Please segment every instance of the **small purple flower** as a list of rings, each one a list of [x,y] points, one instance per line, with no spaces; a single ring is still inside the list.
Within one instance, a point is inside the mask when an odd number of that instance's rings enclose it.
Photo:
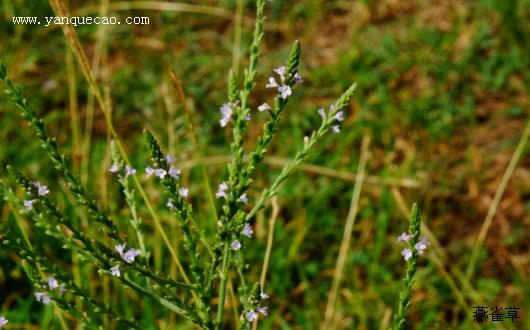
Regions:
[[[187,198],[189,193],[189,189],[185,187],[183,187],[178,190],[179,195],[184,198]]]
[[[0,316],[0,328],[2,328],[9,322],[4,316]]]
[[[115,246],[115,249],[122,258],[123,258],[123,252],[125,249],[126,245],[125,243],[123,244],[119,244]]]
[[[289,85],[283,85],[278,88],[278,92],[280,93],[280,97],[287,100],[288,96],[292,95],[292,91]]]
[[[266,306],[261,306],[263,307],[258,307],[258,313],[262,314],[264,316],[268,316],[268,307]]]
[[[154,172],[155,176],[159,177],[160,179],[164,179],[167,174],[167,171],[163,169],[155,169]]]
[[[149,166],[148,165],[145,169],[146,177],[148,178],[152,176],[155,172],[155,169],[154,169]]]
[[[39,182],[38,181],[33,183],[34,187],[38,190],[38,195],[43,196],[47,195],[49,192],[49,190],[47,186],[43,185]]]
[[[345,117],[344,116],[344,112],[342,111],[338,111],[333,117],[334,120],[341,122],[343,121]]]
[[[125,173],[126,177],[134,175],[136,173],[136,169],[128,165],[126,165],[125,169]]]
[[[283,81],[284,83],[286,70],[285,66],[281,66],[272,70],[278,74],[281,80],[282,83]]]
[[[408,234],[405,232],[403,232],[399,237],[398,235],[397,241],[400,242],[408,242],[412,237],[412,235]]]
[[[172,164],[176,162],[176,159],[173,155],[169,154],[166,157],[166,161],[168,164]]]
[[[58,281],[53,277],[49,277],[48,280],[48,286],[50,290],[53,290],[59,287]]]
[[[117,164],[113,163],[109,168],[109,170],[111,173],[115,173],[119,171],[119,168]]]
[[[231,244],[230,246],[232,250],[236,251],[240,250],[242,245],[241,244],[238,240],[234,240]]]
[[[121,276],[120,268],[119,265],[116,265],[114,266],[110,269],[111,273],[112,276],[119,277]]]
[[[243,204],[247,204],[248,202],[249,201],[246,193],[243,193],[238,199],[238,201],[242,202]]]
[[[401,253],[405,260],[407,261],[411,258],[413,254],[411,249],[407,248],[406,248],[404,249],[403,249]]]
[[[262,300],[266,300],[270,298],[270,296],[264,292],[262,291],[261,290],[260,297]]]
[[[216,198],[223,198],[227,199],[228,198],[227,193],[228,188],[229,188],[226,182],[223,182],[219,185],[218,190],[216,193]]]
[[[424,252],[429,244],[430,244],[426,239],[422,238],[421,237],[420,241],[415,244],[415,246],[414,246],[419,255],[423,255]]]
[[[296,84],[300,84],[303,83],[303,80],[300,74],[298,73],[296,73],[293,78],[293,79]]]
[[[170,210],[174,209],[174,205],[172,200],[170,199],[169,199],[166,204],[166,208],[167,206]]]
[[[244,226],[241,232],[243,235],[249,238],[251,238],[252,237],[254,232],[252,226],[247,221]]]
[[[37,301],[43,303],[41,304],[48,305],[51,301],[51,299],[46,293],[42,292],[35,292],[34,294]]]
[[[266,86],[266,88],[275,88],[279,87],[279,86],[276,81],[274,77],[269,77],[269,82]]]
[[[225,127],[227,125],[231,118],[233,111],[232,107],[227,103],[224,103],[220,110],[222,117],[220,121],[219,122],[221,127]]]
[[[33,205],[38,201],[34,199],[35,200],[24,200],[24,205],[25,209],[29,211],[33,209]]]
[[[340,131],[340,126],[338,125],[335,125],[331,126],[331,128],[332,132],[337,133],[341,132]]]
[[[324,119],[322,120],[326,120],[327,115],[324,109],[323,108],[319,108],[318,111],[319,115]]]
[[[264,103],[260,105],[257,109],[261,112],[270,110],[272,108],[266,103]]]
[[[179,178],[180,173],[181,175],[181,170],[177,168],[171,167],[169,170],[169,175],[176,180],[180,179]]]
[[[251,310],[246,313],[246,318],[248,322],[252,322],[256,320],[258,318],[258,314],[253,310]]]
[[[123,258],[125,262],[130,263],[134,262],[136,257],[139,255],[140,255],[140,251],[136,249],[132,249],[131,247],[123,256]]]

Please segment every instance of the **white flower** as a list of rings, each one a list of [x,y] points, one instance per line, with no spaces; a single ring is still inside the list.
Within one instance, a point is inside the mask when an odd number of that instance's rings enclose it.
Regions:
[[[279,87],[279,86],[276,81],[274,77],[269,77],[269,82],[266,86],[266,88],[274,88]]]
[[[167,207],[170,209],[174,209],[174,205],[172,200],[170,199],[169,199],[166,204],[166,208]]]
[[[148,178],[154,174],[155,173],[155,169],[154,169],[149,166],[148,165],[145,169],[146,177]]]
[[[0,328],[3,328],[8,322],[8,321],[4,316],[0,316]]]
[[[241,244],[238,240],[234,240],[231,244],[230,246],[232,250],[236,251],[240,250],[241,246]]]
[[[251,114],[247,114],[247,116],[245,118],[246,121],[250,121],[251,119]]]
[[[24,200],[24,205],[25,209],[29,211],[33,209],[33,206],[36,201],[37,203],[37,200]]]
[[[117,164],[113,163],[109,168],[109,170],[111,173],[115,173],[119,171],[119,168]]]
[[[48,286],[50,290],[53,290],[59,287],[58,281],[53,277],[49,277],[48,280]]]
[[[344,112],[342,111],[338,111],[333,117],[333,119],[340,122],[344,120]]]
[[[268,314],[268,307],[266,306],[261,306],[263,307],[258,307],[258,312],[262,314],[263,316],[267,316]]]
[[[286,85],[283,85],[278,88],[278,92],[280,93],[280,97],[284,99],[285,99],[292,94],[292,90],[291,90],[290,86]]]
[[[238,201],[242,202],[243,204],[247,204],[248,202],[249,201],[246,193],[244,193],[239,197]]]
[[[403,249],[401,253],[405,260],[407,261],[412,257],[412,253],[411,249],[407,248],[406,248],[404,249]]]
[[[253,229],[249,222],[245,223],[244,227],[241,232],[244,235],[249,238],[251,238],[253,235]]]
[[[332,132],[337,133],[341,132],[340,131],[340,126],[338,125],[335,125],[331,126],[331,128]]]
[[[252,322],[258,318],[258,314],[253,310],[250,310],[250,311],[246,313],[246,318],[248,322]]]
[[[51,301],[51,299],[46,293],[40,292],[35,292],[34,294],[37,301],[43,303],[44,305],[48,305]]]
[[[414,245],[416,246],[414,246],[419,255],[423,255],[424,252],[427,247],[430,243],[425,239],[423,238],[421,238],[419,242]]]
[[[304,83],[303,82],[303,80],[300,74],[298,73],[296,73],[293,78],[294,82],[298,84]]]
[[[266,300],[270,298],[270,296],[264,292],[262,291],[261,290],[260,297],[262,300]]]
[[[303,141],[305,146],[306,145],[309,143],[309,137],[308,136],[304,136]]]
[[[116,265],[114,266],[110,269],[112,276],[119,277],[121,276],[120,268],[119,265]]]
[[[178,190],[179,195],[184,198],[188,197],[189,191],[189,189],[184,187],[183,187]]]
[[[166,174],[167,176],[167,171],[163,169],[155,169],[154,172],[155,176],[159,177],[161,179],[165,178]]]
[[[229,187],[228,186],[226,182],[223,182],[219,185],[218,190],[216,193],[216,198],[223,198],[227,199],[227,191]]]
[[[49,192],[49,190],[47,186],[43,185],[39,182],[35,182],[33,183],[34,187],[38,190],[38,195],[43,196],[47,195]]]
[[[324,119],[322,120],[325,120],[327,116],[325,110],[323,108],[319,108],[318,111],[319,115]]]
[[[220,121],[219,120],[220,124],[221,127],[225,127],[227,125],[231,118],[232,114],[232,109],[228,103],[224,103],[220,110],[222,117]]]
[[[126,244],[119,244],[115,246],[115,249],[122,258],[123,258],[123,252],[126,246]]]
[[[260,105],[257,109],[261,112],[270,110],[272,108],[266,103],[264,103]]]
[[[279,75],[282,82],[285,80],[285,76],[286,70],[285,66],[281,66],[272,70]]]
[[[180,173],[181,175],[181,170],[177,168],[171,167],[169,170],[169,175],[176,180],[180,179],[179,178]]]
[[[166,157],[166,161],[168,164],[172,164],[175,163],[176,159],[173,155],[169,154]]]
[[[126,165],[125,170],[125,175],[128,176],[134,175],[136,173],[136,169],[128,165]]]
[[[130,263],[134,262],[136,257],[139,255],[140,255],[140,251],[135,249],[130,248],[123,256],[123,258],[125,262]]]
[[[399,237],[398,235],[397,241],[400,242],[408,242],[412,237],[412,235],[408,234],[405,232],[403,232]]]

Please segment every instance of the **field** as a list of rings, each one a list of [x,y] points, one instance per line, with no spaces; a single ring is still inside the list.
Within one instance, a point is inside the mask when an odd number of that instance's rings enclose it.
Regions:
[[[235,263],[229,273],[222,329],[235,329],[241,312],[239,270],[244,270],[249,283],[261,282],[268,295],[268,316],[259,318],[258,329],[388,329],[393,326],[406,266],[397,237],[408,228],[412,204],[417,203],[422,222],[422,235],[430,244],[418,261],[405,329],[530,329],[530,159],[528,155],[530,63],[530,0],[425,1],[267,0],[255,85],[248,101],[252,113],[241,141],[246,164],[268,117],[256,108],[276,95],[266,85],[274,69],[287,62],[294,40],[301,44],[299,72],[304,82],[295,86],[247,195],[250,203],[240,208],[248,212],[321,122],[318,109],[330,106],[355,82],[356,90],[344,113],[339,133],[325,135],[252,220],[253,238],[242,240],[245,266]],[[160,1],[50,0],[51,4],[65,1],[71,16],[149,17],[149,25],[79,25],[73,28],[95,84],[89,83],[77,52],[72,51],[73,38],[63,35],[64,26],[46,23],[45,17],[58,16],[46,0],[1,0],[0,7],[0,57],[13,84],[19,87],[37,114],[82,183],[128,241],[135,242],[136,234],[129,222],[133,216],[117,178],[108,168],[115,163],[110,142],[116,139],[134,167],[143,190],[135,192],[136,205],[151,268],[175,280],[184,280],[174,259],[180,260],[189,276],[192,263],[186,254],[186,238],[167,205],[161,184],[143,175],[152,158],[144,137],[144,129],[152,133],[165,153],[174,155],[193,208],[193,228],[199,228],[207,243],[214,245],[223,198],[212,197],[231,172],[226,166],[233,160],[233,126],[220,127],[220,109],[227,100],[228,73],[231,68],[242,84],[255,24],[256,2],[248,0]],[[0,238],[6,240],[6,227],[54,265],[69,274],[80,288],[146,329],[194,329],[198,326],[100,272],[99,268],[50,237],[20,205],[26,193],[7,169],[8,165],[49,187],[49,197],[76,228],[114,249],[113,241],[89,211],[79,205],[62,170],[58,170],[10,96],[0,95]],[[5,329],[85,329],[76,313],[60,311],[57,303],[44,305],[35,300],[35,282],[28,278],[20,253],[4,244],[0,249],[0,314],[9,320]],[[104,329],[126,329],[108,313],[97,314]],[[42,24],[14,24],[13,17],[38,16]],[[72,296],[72,310],[85,311],[85,300]],[[476,318],[480,305],[488,310],[488,322],[478,322]],[[495,323],[490,312],[502,306],[504,319]],[[518,319],[510,320],[507,307],[516,307]],[[211,300],[214,315],[220,302],[217,294]],[[208,249],[199,244],[199,254],[205,258]],[[139,284],[150,280],[131,275]]]

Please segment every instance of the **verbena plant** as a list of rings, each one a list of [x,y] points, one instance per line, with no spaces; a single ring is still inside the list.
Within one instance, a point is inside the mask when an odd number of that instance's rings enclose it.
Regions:
[[[182,280],[155,271],[151,264],[150,253],[138,210],[137,187],[133,184],[140,174],[129,163],[118,141],[112,144],[112,164],[109,169],[116,177],[124,194],[131,217],[126,230],[120,229],[115,220],[119,216],[111,216],[83,185],[77,173],[73,170],[67,157],[60,153],[55,139],[47,132],[43,120],[38,118],[28,101],[8,77],[6,67],[0,61],[0,79],[4,81],[7,93],[18,107],[22,116],[34,131],[78,205],[105,235],[90,235],[50,197],[54,195],[44,184],[30,179],[13,167],[7,166],[8,172],[25,191],[25,198],[20,198],[4,184],[0,184],[0,194],[30,218],[43,232],[82,262],[90,264],[102,275],[113,279],[117,287],[127,287],[146,297],[204,329],[220,329],[224,327],[225,304],[228,281],[232,275],[240,306],[235,306],[239,315],[234,321],[239,329],[249,329],[255,320],[267,314],[267,295],[258,283],[249,283],[243,250],[246,239],[253,236],[252,224],[255,216],[278,191],[282,183],[293,173],[319,140],[330,131],[339,132],[343,114],[355,90],[355,83],[326,110],[317,110],[322,120],[320,126],[304,139],[303,145],[291,161],[254,203],[250,203],[246,193],[254,181],[256,169],[262,163],[289,98],[302,79],[298,71],[301,53],[299,42],[294,42],[285,65],[275,69],[265,86],[276,91],[273,103],[261,105],[256,109],[269,115],[253,150],[245,151],[243,145],[248,120],[251,115],[250,96],[255,85],[260,43],[263,35],[264,0],[258,0],[256,21],[250,52],[250,60],[241,82],[232,71],[228,77],[227,101],[220,109],[222,127],[231,127],[232,136],[231,147],[232,159],[228,165],[226,178],[219,185],[216,194],[220,207],[215,238],[206,237],[194,221],[193,208],[188,199],[189,189],[179,181],[180,170],[174,166],[175,158],[163,152],[158,142],[149,131],[143,132],[153,163],[146,168],[144,176],[155,178],[167,197],[166,206],[179,225],[182,233],[182,246],[185,256],[177,260]],[[74,278],[72,267],[54,264],[38,247],[34,248],[24,231],[1,225],[0,230],[0,242],[22,258],[24,270],[33,284],[35,298],[44,304],[52,303],[68,313],[87,328],[102,328],[106,318],[113,320],[118,328],[142,329],[139,322],[122,314],[87,289],[88,283],[79,283]],[[404,288],[395,321],[395,329],[404,328],[404,313],[410,302],[410,290],[418,256],[425,248],[418,248],[419,220],[415,207],[409,236],[401,236],[402,240],[411,242],[411,249],[405,249],[403,255],[408,262]],[[3,318],[0,327],[8,322]],[[133,238],[126,234],[133,231]]]

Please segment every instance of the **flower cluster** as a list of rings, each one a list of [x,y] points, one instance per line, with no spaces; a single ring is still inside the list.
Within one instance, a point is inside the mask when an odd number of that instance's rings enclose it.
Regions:
[[[126,177],[134,175],[136,173],[136,169],[128,165],[126,165],[125,168],[125,175]],[[109,171],[112,173],[116,173],[119,172],[120,168],[118,164],[114,163],[109,167]]]
[[[140,251],[136,249],[132,248],[130,248],[125,252],[124,253],[126,245],[127,244],[119,244],[115,246],[115,249],[123,260],[128,263],[133,263],[138,255],[140,255]]]
[[[49,190],[47,186],[43,185],[40,182],[36,181],[38,182],[33,182],[33,186],[37,189],[37,192],[39,196],[44,196],[48,194],[49,192]]]
[[[318,109],[318,113],[322,118],[324,122],[328,119],[328,115],[330,114],[333,114],[332,118],[330,119],[334,122],[340,122],[344,121],[345,117],[344,118],[344,114],[343,110],[335,112],[335,105],[331,105],[329,110],[329,114],[327,112],[322,108]],[[335,133],[339,133],[340,131],[340,126],[337,124],[331,126],[331,130]]]
[[[44,185],[43,186],[40,182],[36,181],[37,182],[32,182],[33,187],[37,190],[37,194],[40,196],[46,196],[50,192],[48,187]],[[27,211],[31,211],[32,210],[34,205],[38,200],[36,199],[29,199],[23,201],[24,207]],[[31,191],[27,191],[28,195],[32,195]]]
[[[218,189],[215,195],[217,199],[223,198],[228,199],[228,195],[232,193],[227,190],[229,190],[229,186],[226,182],[222,182],[218,187]],[[247,195],[248,194],[244,193],[238,197],[238,201],[244,204],[247,204],[249,200]]]
[[[252,322],[258,319],[260,313],[264,316],[268,316],[268,306],[261,306],[259,305],[254,309],[249,310],[246,314],[246,318],[248,322]],[[269,295],[262,291],[260,293],[260,297],[261,301],[269,299]]]
[[[241,234],[249,238],[252,238],[254,232],[252,227],[250,223],[246,222],[244,226],[242,230],[241,229]],[[237,240],[232,241],[231,245],[230,246],[232,250],[237,251],[241,249],[242,245],[239,240],[235,239]]]
[[[47,286],[45,285],[44,284],[43,289],[52,291],[56,290],[62,293],[65,289],[59,285],[58,281],[54,277],[50,276],[47,281]],[[51,297],[45,292],[35,292],[34,294],[37,301],[43,303],[41,304],[48,305],[51,301]]]
[[[272,70],[278,75],[280,79],[280,83],[278,83],[274,77],[269,77],[268,83],[265,88],[277,88],[279,94],[282,99],[286,99],[292,94],[292,90],[290,86],[286,82],[286,75],[287,71],[285,66],[281,66]],[[299,73],[296,73],[293,78],[294,82],[298,84],[303,82],[303,81]],[[266,110],[264,109],[259,111]]]
[[[219,122],[221,127],[225,127],[227,125],[231,118],[234,112],[238,105],[237,102],[233,102],[235,103],[224,103],[222,107],[220,109],[221,116],[221,120]]]
[[[401,254],[407,262],[413,255],[413,249],[415,249],[418,255],[423,255],[427,247],[427,246],[431,244],[424,238],[420,238],[420,240],[411,247],[408,248],[404,248],[401,253]],[[409,243],[410,241],[413,237],[412,235],[405,232],[403,232],[400,236],[396,237],[398,242],[402,242]]]
[[[145,169],[146,177],[148,178],[152,176],[153,174],[157,177],[161,179],[163,179],[168,175],[176,180],[178,180],[180,176],[181,172],[181,170],[177,168],[171,166],[167,172],[165,169],[159,168],[152,168],[148,165]]]

